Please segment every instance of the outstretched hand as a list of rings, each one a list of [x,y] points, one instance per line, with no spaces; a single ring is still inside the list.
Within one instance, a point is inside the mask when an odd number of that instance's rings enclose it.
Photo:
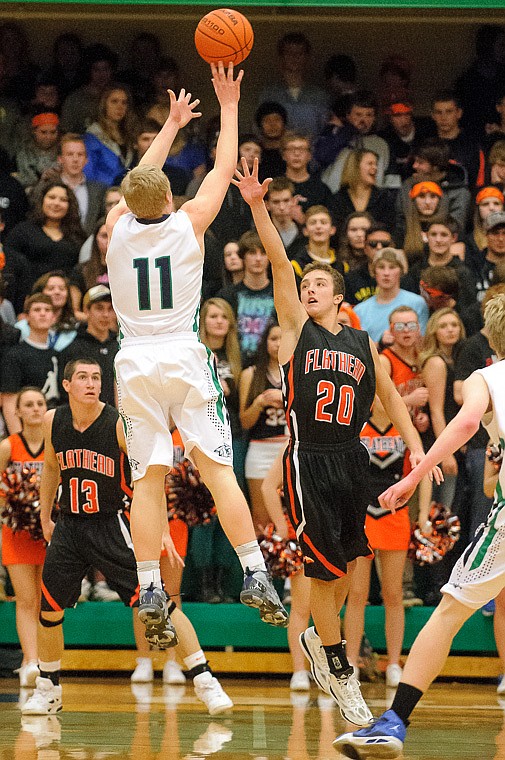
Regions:
[[[197,99],[190,103],[191,97],[191,93],[186,93],[185,89],[182,88],[177,99],[172,89],[167,91],[170,98],[170,111],[169,118],[177,123],[180,129],[181,128],[188,124],[192,119],[201,117],[201,112],[193,111],[199,104],[201,100]]]
[[[243,198],[249,205],[262,200],[265,196],[268,190],[268,186],[272,182],[271,178],[266,179],[260,184],[258,177],[258,158],[254,159],[252,175],[244,157],[241,159],[242,167],[242,173],[237,168],[235,171],[235,177],[231,181],[234,185],[238,187]]]
[[[222,62],[219,62],[217,66],[211,62],[212,79],[212,83],[217,97],[221,107],[232,104],[238,105],[240,97],[240,84],[242,80],[244,72],[240,70],[235,81],[233,77],[233,64],[230,62],[226,71]]]

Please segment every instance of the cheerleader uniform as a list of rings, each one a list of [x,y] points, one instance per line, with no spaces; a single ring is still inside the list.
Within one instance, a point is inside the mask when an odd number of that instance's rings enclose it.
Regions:
[[[245,462],[245,475],[247,480],[252,479],[263,480],[268,473],[280,450],[284,448],[287,438],[287,428],[284,408],[267,407],[262,410],[257,421],[249,431],[249,445]],[[267,374],[267,382],[266,389],[281,389],[281,382],[275,383]]]
[[[4,524],[2,528],[2,565],[7,566],[21,564],[43,566],[46,552],[46,543],[44,539],[34,540],[27,529],[15,532],[8,526]],[[33,466],[40,474],[42,470],[44,455],[44,448],[43,444],[37,452],[31,452],[22,433],[10,435],[8,439],[11,445],[11,454],[9,466],[20,472],[27,465]]]

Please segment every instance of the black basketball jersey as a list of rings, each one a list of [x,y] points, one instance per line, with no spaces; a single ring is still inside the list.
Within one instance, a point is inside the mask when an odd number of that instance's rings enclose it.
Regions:
[[[308,445],[321,446],[337,446],[358,439],[361,429],[368,419],[375,392],[375,369],[367,333],[345,326],[335,335],[309,318],[303,326],[297,345],[289,362],[281,367],[286,414],[286,419],[292,440]]]
[[[262,410],[256,423],[249,431],[249,436],[250,440],[261,440],[286,435],[287,432],[286,427],[285,410],[283,408],[267,407]],[[275,388],[280,389],[280,385],[273,384],[267,376],[266,390]]]
[[[85,515],[116,512],[128,504],[132,493],[130,489],[130,471],[126,455],[120,450],[117,439],[116,425],[119,416],[117,410],[106,403],[100,415],[83,433],[74,428],[70,406],[66,405],[58,408],[54,415],[52,429],[52,442],[60,468],[61,475],[60,492],[58,500],[61,511],[68,514]]]

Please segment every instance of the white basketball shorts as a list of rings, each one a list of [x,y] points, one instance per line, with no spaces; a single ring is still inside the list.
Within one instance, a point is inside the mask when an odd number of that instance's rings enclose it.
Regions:
[[[496,597],[505,585],[505,503],[498,504],[494,503],[485,525],[480,527],[473,540],[468,546],[455,565],[448,582],[442,587],[441,592],[449,594],[468,607],[477,610]]]
[[[218,379],[213,355],[193,333],[175,333],[169,335],[132,338],[124,338],[114,361],[118,391],[118,407],[125,426],[125,434],[133,481],[141,479],[150,465],[173,465],[173,450],[170,421],[171,416],[185,445],[185,455],[191,459],[191,451],[196,446],[213,461],[232,466],[232,446],[230,426],[222,389]]]

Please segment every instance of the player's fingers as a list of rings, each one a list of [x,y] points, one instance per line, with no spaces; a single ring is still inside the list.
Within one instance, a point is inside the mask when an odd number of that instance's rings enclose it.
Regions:
[[[228,81],[233,81],[233,64],[231,61],[228,63],[227,70],[227,75]]]
[[[247,162],[245,158],[243,157],[242,156],[241,161],[244,174],[244,177],[249,177],[251,176]]]
[[[273,180],[273,178],[267,178],[263,181],[262,186],[262,187],[264,190],[266,192],[270,184]]]
[[[224,65],[222,61],[219,61],[218,64],[218,71],[220,78],[224,78],[225,76],[225,70]]]
[[[238,74],[236,79],[236,83],[240,84],[243,78],[244,74],[244,70],[241,69]]]
[[[189,102],[189,107],[193,109],[193,108],[197,107],[200,103],[200,99],[196,98],[198,99],[196,99],[190,103]]]
[[[179,101],[180,101],[184,100],[186,93],[185,89],[183,87],[180,91],[179,96]]]

